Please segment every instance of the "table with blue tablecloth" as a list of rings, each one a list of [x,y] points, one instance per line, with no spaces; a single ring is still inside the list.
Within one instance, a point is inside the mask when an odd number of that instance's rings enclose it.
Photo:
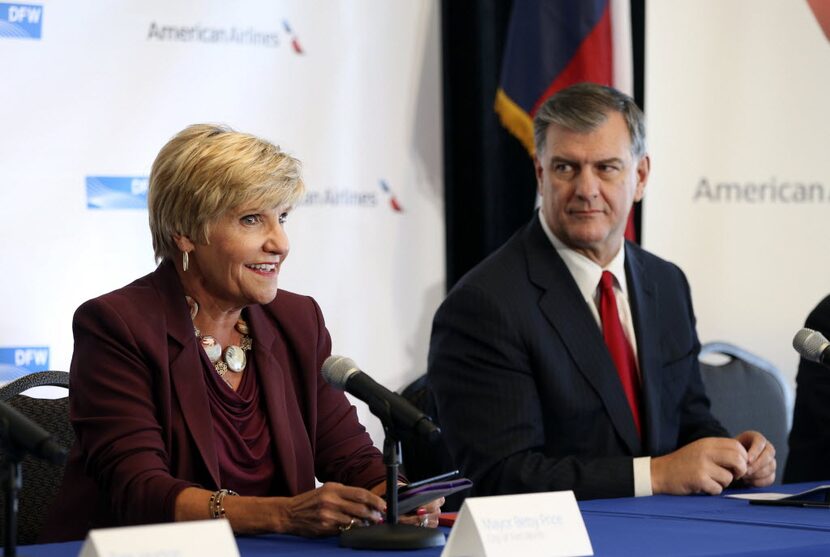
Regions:
[[[580,506],[596,555],[662,555],[685,556],[722,555],[744,556],[801,555],[830,555],[830,510],[823,508],[807,508],[751,505],[747,500],[718,496],[693,495],[684,497],[659,495],[650,497],[596,500],[581,502]],[[819,484],[793,484],[752,491],[772,491],[792,493],[805,490]]]
[[[596,556],[700,556],[719,555],[742,556],[799,556],[830,555],[830,510],[821,508],[780,507],[751,505],[745,500],[724,497],[696,496],[661,496],[596,500],[579,503]],[[237,540],[242,557],[288,556],[301,554],[306,557],[381,557],[390,551],[361,551],[339,548],[337,538],[310,539],[281,535],[239,536]],[[20,547],[18,554],[25,557],[76,557],[82,542],[65,543]],[[804,490],[819,484],[795,484],[770,488],[764,491],[796,492]],[[405,551],[408,557],[439,557],[442,548]]]

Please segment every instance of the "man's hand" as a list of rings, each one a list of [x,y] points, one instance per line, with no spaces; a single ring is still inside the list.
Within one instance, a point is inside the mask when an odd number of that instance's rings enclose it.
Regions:
[[[725,438],[704,438],[691,443],[669,454],[651,459],[651,477],[653,493],[683,495],[697,493],[719,494],[735,479],[743,478],[747,473],[748,463],[748,452],[740,440]],[[763,447],[756,451],[762,453]]]
[[[771,485],[775,478],[776,471],[775,448],[759,431],[746,431],[734,438],[746,449],[748,463],[745,475],[741,478],[747,486],[756,487],[763,487]]]

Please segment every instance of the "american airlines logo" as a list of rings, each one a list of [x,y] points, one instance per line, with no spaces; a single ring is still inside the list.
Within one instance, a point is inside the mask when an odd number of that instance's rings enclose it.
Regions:
[[[41,39],[43,7],[39,5],[22,4],[0,3],[0,38],[32,39],[37,40]]]
[[[146,34],[146,41],[159,42],[199,43],[212,44],[232,44],[253,47],[277,48],[284,44],[289,44],[295,53],[299,55],[304,53],[298,37],[287,20],[283,20],[282,29],[276,28],[257,28],[253,26],[229,26],[197,24],[176,24],[160,23],[156,21],[151,22]]]
[[[299,204],[306,206],[330,206],[364,208],[374,208],[386,205],[395,213],[403,213],[404,209],[393,189],[385,179],[378,179],[378,190],[364,189],[359,190],[350,188],[333,187],[320,190],[308,190]]]

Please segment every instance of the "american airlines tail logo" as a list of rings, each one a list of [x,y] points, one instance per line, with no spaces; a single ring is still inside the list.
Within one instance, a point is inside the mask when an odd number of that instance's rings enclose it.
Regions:
[[[826,0],[807,0],[807,2],[826,37],[830,42],[830,2]]]
[[[392,210],[396,212],[403,212],[403,208],[392,190],[385,179],[379,180],[379,185],[381,190],[385,195],[388,199],[389,204]]]
[[[292,48],[296,54],[301,55],[305,53],[301,45],[297,36],[292,29],[288,21],[283,19],[283,27],[290,41]]]

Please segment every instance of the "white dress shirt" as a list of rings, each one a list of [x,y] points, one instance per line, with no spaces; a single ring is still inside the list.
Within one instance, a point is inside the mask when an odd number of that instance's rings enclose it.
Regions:
[[[610,271],[615,278],[614,289],[620,321],[627,339],[633,350],[639,374],[639,367],[636,337],[629,300],[625,266],[625,253],[624,244],[606,267],[602,267],[584,255],[570,248],[554,235],[547,223],[541,208],[539,214],[543,230],[572,275],[600,330],[602,328],[599,311],[599,284],[603,271]],[[650,457],[638,457],[633,460],[635,497],[652,495],[650,471]]]

